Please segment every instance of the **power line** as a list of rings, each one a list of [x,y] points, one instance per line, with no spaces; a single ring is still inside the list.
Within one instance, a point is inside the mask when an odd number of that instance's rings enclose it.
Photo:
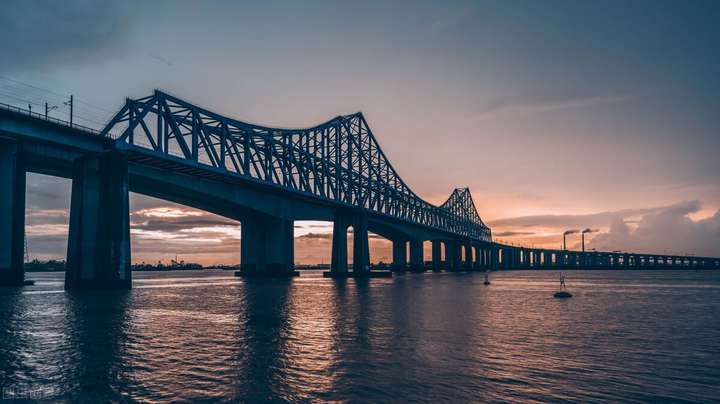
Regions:
[[[28,103],[28,109],[33,105],[41,107],[48,101],[52,101],[53,106],[62,105],[69,106],[68,97],[55,91],[32,84],[4,76],[0,76],[0,91],[0,96],[4,96],[13,100]],[[114,113],[104,108],[96,106],[85,101],[74,98],[72,104],[70,121],[77,119],[86,123],[91,123],[103,127],[110,120],[105,113],[112,116]],[[94,111],[86,108],[81,108],[82,113],[78,113],[78,103],[86,107],[94,109]],[[57,108],[47,108],[48,112]],[[102,111],[102,114],[96,111]]]
[[[57,93],[51,90],[37,86],[4,76],[0,76],[0,80],[1,79],[32,88],[42,91],[43,91],[62,97],[66,96],[65,95]]]
[[[58,97],[61,97],[61,99],[66,99],[68,95],[61,94],[49,89],[41,87],[14,79],[3,76],[0,76],[0,80],[4,80],[31,88],[37,90],[49,93]],[[76,99],[75,102],[80,103],[89,107],[97,109],[97,110],[111,114],[114,114],[114,112],[99,106],[80,100]]]
[[[25,104],[36,106],[40,108],[44,108],[46,106],[38,101],[32,101],[32,99],[27,98],[13,94],[7,93],[0,91],[0,96],[12,99],[21,102]],[[100,126],[101,127],[105,125],[105,123],[99,121],[102,119],[95,116],[91,117],[87,117],[86,115],[73,112],[73,118],[80,121],[89,122]]]

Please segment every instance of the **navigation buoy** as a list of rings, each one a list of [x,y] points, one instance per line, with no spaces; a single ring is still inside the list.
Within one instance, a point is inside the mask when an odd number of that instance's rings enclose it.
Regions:
[[[561,273],[560,278],[560,290],[554,294],[555,299],[556,298],[569,298],[573,295],[565,290],[566,286],[565,282],[565,278],[564,274]]]
[[[490,285],[489,277],[488,276],[487,271],[485,274],[484,281],[484,285]]]

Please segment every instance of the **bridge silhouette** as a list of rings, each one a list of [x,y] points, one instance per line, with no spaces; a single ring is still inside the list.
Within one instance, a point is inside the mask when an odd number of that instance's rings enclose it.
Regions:
[[[73,179],[72,186],[65,288],[131,288],[129,191],[187,205],[241,222],[240,276],[294,276],[294,220],[333,221],[331,277],[367,277],[379,273],[370,269],[368,232],[375,233],[393,242],[393,271],[464,271],[535,268],[720,268],[719,258],[611,252],[579,252],[518,247],[493,242],[490,228],[483,223],[468,188],[456,188],[445,202],[437,207],[419,197],[399,176],[383,152],[362,113],[340,116],[312,128],[292,129],[264,127],[226,117],[157,90],[149,97],[129,100],[100,132],[6,105],[0,106],[0,285],[21,285],[24,281],[23,263],[26,171]],[[432,261],[424,263],[423,242],[432,244]],[[348,266],[348,229],[352,228],[352,266]]]

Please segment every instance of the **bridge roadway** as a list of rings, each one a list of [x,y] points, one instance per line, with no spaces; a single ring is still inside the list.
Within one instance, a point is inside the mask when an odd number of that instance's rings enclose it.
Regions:
[[[393,241],[393,271],[461,271],[527,268],[720,268],[720,259],[715,258],[619,253],[577,252],[520,248],[491,242],[490,231],[481,221],[467,189],[456,189],[446,203],[436,208],[417,198],[397,177],[377,145],[374,160],[353,159],[352,151],[339,147],[348,156],[346,170],[355,174],[344,176],[342,181],[364,183],[369,190],[383,189],[374,199],[371,191],[344,194],[337,190],[351,185],[321,179],[317,172],[310,182],[305,174],[305,189],[299,189],[298,156],[293,156],[296,171],[274,167],[284,178],[268,170],[264,179],[260,170],[230,173],[225,164],[248,168],[262,153],[265,167],[273,165],[267,134],[258,134],[267,144],[243,149],[244,155],[224,156],[234,145],[212,141],[213,128],[201,126],[200,115],[211,114],[157,91],[152,97],[130,101],[101,133],[7,106],[0,106],[0,286],[23,285],[24,278],[25,179],[27,171],[72,179],[66,278],[65,288],[131,288],[129,191],[187,205],[241,222],[241,272],[250,275],[288,276],[294,272],[293,221],[298,220],[333,221],[332,273],[366,276],[369,266],[368,231]],[[317,127],[317,137],[327,144],[328,134],[335,133],[336,147],[341,141],[339,128],[346,123],[337,120],[328,122],[337,129]],[[347,229],[353,227],[353,249],[352,272],[348,266]],[[150,132],[142,112],[156,112],[158,130]],[[141,129],[157,141],[142,145],[133,131]],[[423,262],[423,243],[428,240],[432,246],[432,262]],[[265,128],[285,140],[291,131],[250,126],[256,133]],[[384,180],[370,173],[372,163],[386,167]],[[175,113],[193,117],[191,122],[185,122],[166,106],[169,97],[174,101]],[[218,164],[217,151],[221,150],[221,165],[202,160],[200,149]],[[173,149],[170,143],[185,137],[190,145]],[[324,174],[341,178],[340,163],[334,172],[326,168]],[[359,129],[359,139],[363,133],[374,143],[371,132]],[[217,125],[227,131],[217,139],[229,134],[229,124]],[[221,116],[212,114],[209,119],[218,123]],[[290,159],[284,153],[274,159]],[[365,119],[356,114],[348,120]],[[356,155],[363,145],[356,143]],[[110,131],[120,125],[120,133]],[[306,164],[312,156],[304,155]]]

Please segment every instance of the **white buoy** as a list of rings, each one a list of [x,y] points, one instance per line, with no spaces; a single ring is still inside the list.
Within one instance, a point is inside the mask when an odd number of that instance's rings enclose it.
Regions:
[[[573,297],[571,293],[565,290],[566,287],[565,282],[565,278],[564,274],[560,274],[560,291],[556,292],[554,295],[555,298],[568,298]]]

